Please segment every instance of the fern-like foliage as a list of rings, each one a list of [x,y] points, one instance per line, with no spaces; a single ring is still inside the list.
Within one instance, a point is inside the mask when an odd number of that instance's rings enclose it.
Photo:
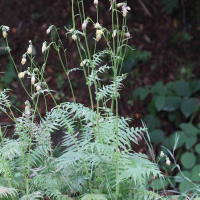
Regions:
[[[4,90],[0,92],[0,109],[4,112],[6,112],[6,108],[4,108],[10,105],[10,103],[8,99],[9,98],[6,93],[10,91],[10,89],[4,89]]]
[[[13,188],[4,187],[0,186],[0,198],[11,196],[17,196],[17,190]]]

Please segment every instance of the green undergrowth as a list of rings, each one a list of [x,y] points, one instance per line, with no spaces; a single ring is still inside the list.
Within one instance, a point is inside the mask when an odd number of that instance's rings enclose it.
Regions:
[[[115,1],[111,1],[110,10],[112,18],[112,31],[110,32],[104,27],[98,23],[98,0],[93,1],[97,12],[97,23],[89,17],[85,17],[83,1],[72,1],[72,20],[73,28],[69,30],[65,27],[67,37],[75,43],[80,57],[80,66],[72,69],[68,69],[68,60],[65,53],[67,49],[63,44],[59,35],[59,31],[53,24],[45,31],[49,35],[49,41],[44,41],[42,45],[42,52],[44,56],[44,62],[40,67],[34,62],[37,58],[33,56],[33,45],[31,40],[27,46],[27,51],[22,56],[21,62],[23,71],[19,71],[12,57],[8,42],[7,33],[9,27],[1,26],[7,47],[7,51],[23,88],[27,95],[25,103],[25,108],[21,113],[21,117],[16,118],[13,111],[14,107],[9,96],[9,88],[0,92],[0,110],[8,116],[14,123],[14,137],[10,139],[6,138],[7,126],[0,127],[0,195],[1,199],[18,199],[22,200],[45,199],[92,200],[96,199],[100,200],[162,199],[193,199],[197,197],[197,193],[182,194],[174,190],[175,197],[165,190],[165,181],[170,179],[159,170],[157,163],[163,158],[168,167],[173,162],[175,167],[182,173],[174,158],[174,154],[169,151],[169,156],[161,154],[157,160],[154,154],[147,128],[143,123],[141,127],[129,127],[130,119],[119,116],[118,111],[118,100],[123,86],[122,81],[126,78],[126,74],[121,73],[125,56],[126,48],[130,48],[127,43],[131,36],[126,25],[126,17],[130,9],[126,2],[117,4]],[[63,102],[58,104],[55,97],[55,93],[47,84],[45,71],[47,66],[50,47],[57,53],[69,84],[74,102]],[[69,74],[72,73],[76,74],[77,70],[81,71],[85,79],[91,104],[88,108],[82,104],[77,103]],[[52,146],[51,135],[54,131],[64,129],[62,144],[65,150],[58,154]],[[146,154],[135,152],[131,145],[138,144],[138,139],[143,137],[146,141],[151,155],[150,159]],[[96,30],[94,41],[95,45],[89,48],[86,28],[88,23],[92,24]],[[75,20],[74,5],[78,6],[80,20],[82,24],[82,31],[75,27]],[[100,77],[108,70],[112,70],[113,77],[106,85]],[[151,186],[151,192],[148,188],[148,181],[155,179],[154,183],[159,180],[163,193],[159,194],[156,184]],[[102,39],[108,46],[102,51],[97,51],[98,44]],[[43,99],[43,107],[46,111],[46,115],[42,118],[38,102]],[[54,108],[48,109],[48,100],[50,96],[55,104]],[[194,184],[186,177],[197,191],[199,186]],[[105,64],[104,57],[109,57],[109,61]],[[55,41],[53,33],[57,35],[58,40]],[[28,86],[23,83],[30,79]],[[122,18],[122,24],[119,24],[119,17]],[[83,47],[82,40],[87,44]],[[76,129],[78,123],[80,128]]]

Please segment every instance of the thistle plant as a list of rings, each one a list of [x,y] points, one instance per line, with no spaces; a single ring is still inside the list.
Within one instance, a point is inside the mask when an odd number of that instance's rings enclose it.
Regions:
[[[128,47],[128,41],[131,37],[126,24],[126,17],[130,9],[126,2],[118,3],[114,0],[110,2],[110,10],[112,17],[112,32],[98,22],[99,17],[98,12],[99,0],[93,2],[97,12],[97,22],[85,16],[83,0],[77,2],[81,22],[79,31],[75,25],[74,0],[72,0],[72,20],[73,28],[69,30],[65,26],[66,33],[76,45],[81,60],[78,68],[68,69],[68,61],[65,53],[66,49],[61,40],[58,29],[52,24],[46,31],[51,40],[48,44],[45,40],[41,46],[41,52],[44,56],[44,63],[41,67],[36,65],[32,57],[32,42],[30,41],[26,51],[22,56],[21,64],[30,66],[24,71],[19,72],[12,57],[7,37],[8,27],[1,26],[7,45],[7,49],[22,85],[27,95],[27,100],[21,117],[15,118],[12,105],[7,94],[8,88],[0,93],[0,110],[6,114],[15,124],[15,139],[6,139],[6,127],[0,127],[1,142],[0,147],[0,197],[12,199],[105,199],[156,199],[160,198],[158,194],[146,190],[146,181],[149,176],[159,177],[163,176],[159,170],[156,163],[150,161],[146,154],[136,153],[130,143],[138,143],[138,138],[143,136],[147,131],[146,127],[129,127],[129,119],[119,116],[118,103],[122,86],[122,81],[126,78],[126,74],[121,74],[124,55]],[[70,86],[71,92],[74,102],[65,102],[58,104],[51,89],[48,85],[45,78],[45,72],[51,45],[57,53]],[[80,69],[85,77],[92,109],[76,102],[69,74]],[[61,156],[57,158],[53,157],[54,148],[52,148],[51,135],[54,131],[61,128],[65,130],[65,134],[62,145],[66,147]],[[92,23],[95,30],[94,38],[95,42],[94,49],[89,48],[87,37],[87,26]],[[102,82],[101,75],[107,70],[112,70],[113,78],[108,85]],[[42,118],[38,108],[39,97],[44,98],[44,105],[47,114]],[[46,95],[50,95],[56,106],[49,111],[47,108]],[[107,45],[106,50],[97,52],[99,40],[104,40]],[[30,78],[30,94],[23,83],[26,78]],[[58,41],[54,41],[52,30],[57,34]],[[80,130],[76,130],[76,123],[80,123]],[[36,114],[40,119],[39,123],[35,121]],[[106,65],[104,58],[111,60]],[[65,61],[60,55],[63,50]],[[83,39],[86,45],[85,49],[82,44]],[[122,24],[119,24],[119,18],[122,18]],[[92,86],[96,92],[92,93]]]

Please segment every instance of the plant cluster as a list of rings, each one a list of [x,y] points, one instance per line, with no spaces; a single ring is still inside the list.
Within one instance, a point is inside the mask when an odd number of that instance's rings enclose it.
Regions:
[[[180,162],[183,168],[182,173],[188,178],[192,181],[199,185],[200,179],[199,173],[200,169],[200,164],[199,160],[200,156],[200,146],[197,141],[198,141],[198,136],[200,133],[200,125],[193,122],[195,117],[199,111],[198,93],[200,89],[200,80],[194,80],[187,82],[182,80],[180,81],[170,82],[165,85],[161,82],[157,82],[154,86],[137,88],[134,92],[135,97],[139,97],[141,101],[144,100],[150,92],[152,94],[152,98],[147,107],[150,114],[145,116],[144,120],[147,124],[148,129],[151,140],[156,146],[161,143],[165,148],[172,150],[175,143],[178,150],[175,158],[176,162]],[[179,190],[182,192],[190,192],[191,189],[194,189],[190,181],[178,178],[173,179],[174,185],[177,183],[179,184]],[[161,125],[159,117],[158,118],[159,114],[168,121],[171,127],[168,136],[160,129]],[[175,176],[181,176],[180,171]],[[177,138],[178,140],[176,144]]]

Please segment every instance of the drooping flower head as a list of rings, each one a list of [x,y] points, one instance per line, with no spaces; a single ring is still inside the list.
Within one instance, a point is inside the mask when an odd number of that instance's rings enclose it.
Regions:
[[[3,26],[2,29],[3,33],[3,37],[6,38],[7,34],[7,30],[8,32],[10,28],[7,26]]]
[[[27,53],[30,54],[32,53],[32,43],[30,39],[29,44],[30,42],[28,49],[27,48]]]
[[[74,34],[72,35],[72,39],[75,41],[77,38],[78,37]]]
[[[94,5],[97,6],[98,6],[98,0],[94,0]]]
[[[82,25],[82,30],[84,30],[87,26],[88,22],[87,18],[86,21],[85,19]]]
[[[25,74],[24,72],[20,72],[18,75],[18,77],[21,78],[19,79],[24,78]]]
[[[52,28],[52,26],[50,26],[46,31],[47,36],[50,32]]]
[[[26,54],[23,54],[21,62],[23,66],[26,62]]]
[[[42,53],[44,53],[47,47],[47,43],[45,41],[42,46]]]

